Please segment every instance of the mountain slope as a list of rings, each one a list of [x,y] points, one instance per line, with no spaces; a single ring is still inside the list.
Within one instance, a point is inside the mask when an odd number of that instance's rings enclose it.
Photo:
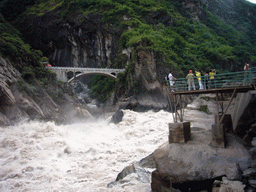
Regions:
[[[150,92],[156,87],[163,89],[165,83],[164,78],[171,68],[176,77],[184,77],[190,69],[208,70],[215,67],[218,72],[241,70],[245,61],[255,64],[255,42],[253,38],[254,18],[254,6],[242,0],[225,1],[221,0],[210,1],[202,0],[175,0],[171,1],[163,0],[159,1],[153,0],[89,0],[85,1],[81,0],[70,1],[60,0],[38,0],[24,2],[26,11],[12,17],[5,14],[9,21],[19,29],[28,43],[35,49],[41,50],[45,56],[49,58],[52,65],[59,66],[128,68],[126,73],[119,77],[117,97]],[[1,11],[6,13],[8,8],[18,0],[4,0],[1,5]],[[251,15],[245,14],[238,18],[233,15],[241,14],[241,7],[245,7]],[[106,85],[99,86],[99,91]],[[116,86],[112,86],[111,93]],[[143,67],[142,71],[137,67]],[[149,67],[149,63],[154,64]],[[95,83],[103,82],[99,80]]]

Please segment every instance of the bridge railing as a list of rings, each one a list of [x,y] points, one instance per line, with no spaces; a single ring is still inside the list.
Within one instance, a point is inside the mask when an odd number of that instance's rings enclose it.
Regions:
[[[201,81],[203,85],[204,89],[229,88],[227,87],[239,87],[248,86],[252,83],[256,81],[256,67],[253,68],[252,68],[247,72],[243,71],[237,72],[218,74],[215,74],[213,78],[209,76],[201,76]],[[188,78],[179,78],[174,81],[173,90],[176,91],[188,91]],[[195,76],[193,79],[196,89],[197,90],[199,90],[199,84],[198,77]],[[170,85],[168,81],[167,82],[167,89],[170,90]],[[193,86],[191,86],[191,90],[193,90]]]
[[[103,68],[90,68],[74,67],[45,67],[53,70],[63,70],[78,71],[108,71],[112,72],[113,71],[118,72],[122,72],[126,69],[119,69]]]

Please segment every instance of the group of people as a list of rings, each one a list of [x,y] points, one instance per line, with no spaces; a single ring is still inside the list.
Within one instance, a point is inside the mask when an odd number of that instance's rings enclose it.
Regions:
[[[195,70],[195,75],[194,75],[192,70],[190,70],[186,77],[188,80],[188,90],[192,90],[190,89],[193,88],[193,90],[197,90],[196,89],[194,81],[195,77],[197,78],[199,86],[199,90],[207,89],[211,88],[215,88],[214,76],[216,75],[216,71],[217,70],[213,69],[209,71],[210,72],[204,71],[203,74],[201,70]]]
[[[192,70],[190,70],[186,77],[187,79],[188,86],[188,90],[191,90],[193,87],[193,90],[196,90],[196,88],[194,80],[196,78],[198,81],[199,86],[199,90],[207,89],[211,88],[215,88],[214,76],[216,75],[216,71],[217,70],[213,69],[209,71],[209,73],[206,71],[205,70],[202,74],[201,70],[195,70],[195,76]],[[174,92],[173,87],[174,84],[176,79],[173,75],[173,71],[170,71],[169,75],[168,75],[170,87],[171,91]]]
[[[196,90],[194,79],[197,79],[198,83],[199,90],[216,88],[216,84],[214,77],[216,74],[216,69],[213,69],[209,71],[204,71],[203,74],[201,70],[195,70],[195,75],[192,70],[189,70],[189,72],[186,77],[187,79],[187,84],[189,92],[193,87],[193,90]],[[176,79],[173,75],[171,70],[168,76],[168,79],[171,91],[174,92],[173,87]],[[247,77],[250,69],[250,65],[247,63],[245,63],[244,67],[245,75],[244,80],[245,82],[248,78]]]

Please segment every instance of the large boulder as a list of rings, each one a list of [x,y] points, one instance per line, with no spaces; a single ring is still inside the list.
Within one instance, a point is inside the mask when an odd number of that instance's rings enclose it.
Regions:
[[[228,137],[228,141],[229,145],[225,148],[213,148],[209,145],[201,144],[197,142],[191,141],[185,144],[173,143],[164,145],[155,150],[153,154],[157,169],[158,173],[162,179],[169,180],[171,177],[173,183],[180,183],[190,181],[197,181],[218,178],[216,177],[226,176],[230,180],[241,180],[241,171],[242,171],[248,168],[251,158],[248,152],[244,146],[240,144],[234,135],[230,134]]]

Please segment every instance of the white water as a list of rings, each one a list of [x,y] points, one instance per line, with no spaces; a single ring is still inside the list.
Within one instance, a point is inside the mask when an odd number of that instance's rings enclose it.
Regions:
[[[0,191],[8,192],[9,191],[44,191],[42,192],[61,191],[76,192],[80,191],[89,192],[151,192],[150,183],[144,183],[138,179],[138,175],[134,173],[125,178],[127,182],[119,182],[111,188],[107,188],[107,184],[115,180],[119,172],[134,161],[138,161],[152,153],[159,146],[168,141],[168,123],[173,123],[172,114],[164,111],[139,113],[125,109],[123,120],[117,125],[108,123],[109,120],[87,123],[79,123],[71,125],[59,126],[51,122],[46,123],[34,122],[27,123],[11,127],[0,128]],[[63,152],[67,148],[71,153]]]

